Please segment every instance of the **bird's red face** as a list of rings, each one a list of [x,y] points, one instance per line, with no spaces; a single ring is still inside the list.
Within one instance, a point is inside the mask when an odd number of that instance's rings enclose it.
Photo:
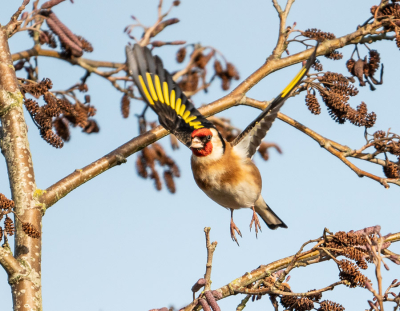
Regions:
[[[198,129],[193,131],[191,135],[192,139],[192,143],[190,147],[190,148],[195,156],[199,157],[203,157],[208,155],[211,154],[213,147],[211,140],[212,140],[213,135],[210,129],[206,128],[201,128],[203,129]]]

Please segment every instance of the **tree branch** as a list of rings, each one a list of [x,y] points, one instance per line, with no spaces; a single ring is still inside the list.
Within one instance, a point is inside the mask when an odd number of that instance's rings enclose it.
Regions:
[[[278,40],[276,46],[273,51],[272,56],[271,54],[270,59],[276,58],[280,58],[283,52],[286,50],[287,46],[287,39],[290,33],[290,29],[287,29],[286,24],[287,17],[290,11],[291,7],[295,0],[288,0],[284,11],[282,11],[282,9],[276,0],[272,0],[273,4],[278,14],[280,20],[279,27],[279,31]]]
[[[314,290],[307,292],[303,293],[299,293],[287,292],[269,288],[256,289],[252,289],[244,288],[237,290],[234,291],[237,293],[248,294],[252,295],[263,294],[272,294],[290,296],[304,297],[311,296],[330,290],[333,290],[336,286],[340,285],[345,284],[345,281],[339,281],[318,290]]]
[[[347,157],[351,157],[363,160],[383,166],[385,166],[385,160],[377,159],[371,154],[360,153],[355,150],[326,138],[322,136],[295,120],[281,113],[278,113],[278,118],[288,124],[294,127],[313,139],[320,144],[320,146],[338,158],[344,163],[360,177],[367,177],[381,183],[385,188],[389,188],[388,182],[400,186],[400,180],[396,179],[382,178],[360,169],[348,160]],[[245,98],[245,104],[262,110],[266,107],[266,102],[259,101],[251,98]]]
[[[73,57],[69,58],[64,57],[62,54],[56,51],[52,50],[41,49],[40,46],[36,46],[30,49],[12,54],[12,60],[15,61],[28,58],[35,56],[41,56],[55,58],[63,60],[73,65],[78,65],[82,66],[82,63],[91,67],[98,68],[104,67],[105,68],[118,68],[125,65],[125,63],[112,62],[104,61],[97,61],[84,58],[80,57],[80,58]]]
[[[211,228],[207,226],[204,230],[206,237],[207,258],[206,268],[206,272],[204,276],[206,282],[204,291],[209,291],[211,288],[211,274],[212,266],[213,254],[216,248],[217,244],[217,242],[210,242],[210,233],[209,235]]]
[[[89,165],[69,175],[47,189],[40,198],[40,202],[44,204],[43,208],[48,208],[60,199],[79,186],[91,179],[116,165],[121,163],[120,159],[125,159],[136,152],[167,135],[169,133],[159,125],[158,127],[135,138],[96,161]],[[312,53],[312,48],[282,59],[268,59],[267,62],[247,78],[229,94],[199,109],[200,112],[207,117],[232,107],[241,104],[245,104],[262,109],[264,103],[246,98],[245,94],[256,84],[266,76],[273,72],[296,63],[302,62],[310,57]],[[355,39],[374,32],[381,25],[377,23],[372,25],[368,24],[358,29],[352,33],[336,39],[323,41],[318,48],[317,55],[324,55],[333,50],[349,44]],[[296,127],[319,142],[322,142],[321,136],[303,126],[299,123],[287,117],[285,122],[299,125],[300,126]],[[393,180],[382,179],[366,172],[360,170],[356,171],[356,167],[351,165],[345,160],[346,164],[360,175],[367,176],[384,184],[397,182]],[[111,68],[117,68],[124,64],[102,62],[98,62],[98,66],[114,65]],[[337,143],[330,141],[331,147],[326,147],[327,150],[334,154],[333,146]],[[50,51],[53,56],[47,55],[46,56],[62,58],[60,56],[54,56],[56,52]],[[76,59],[72,62],[79,64]],[[336,152],[336,156],[343,158]],[[89,63],[88,59],[83,61]],[[281,113],[279,118],[283,118]],[[315,136],[310,136],[311,132]],[[65,60],[70,62],[73,60]],[[366,159],[364,155],[362,159]],[[80,62],[82,65],[83,59]]]
[[[0,249],[0,265],[2,266],[9,276],[11,276],[15,274],[24,274],[25,270],[21,265],[14,257],[11,251],[8,247],[8,245],[3,245]]]
[[[266,265],[263,265],[258,268],[246,273],[242,276],[235,279],[231,282],[216,290],[222,294],[222,299],[236,294],[251,284],[259,280],[269,276],[273,273],[286,268],[293,262],[293,258],[298,255],[294,255],[276,261]],[[319,249],[312,251],[307,251],[299,254],[297,261],[307,265],[315,264],[321,261],[321,253]],[[384,242],[390,242],[392,243],[400,241],[400,232],[385,236]],[[199,306],[197,306],[197,301],[194,301],[182,309],[185,311],[200,310]],[[326,239],[328,240],[332,237],[327,235]],[[331,286],[335,284],[335,286],[339,284],[334,283]],[[299,296],[303,294],[295,294]],[[330,259],[328,258],[324,260]]]

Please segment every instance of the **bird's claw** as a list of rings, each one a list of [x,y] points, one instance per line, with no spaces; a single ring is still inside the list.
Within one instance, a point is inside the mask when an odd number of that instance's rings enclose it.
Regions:
[[[236,238],[235,230],[237,232],[240,237],[242,237],[242,235],[239,229],[235,224],[233,221],[233,219],[231,219],[230,230],[232,240],[236,242],[239,247],[239,244]]]
[[[260,232],[262,232],[261,225],[259,221],[259,219],[255,211],[254,206],[252,207],[253,211],[253,215],[250,225],[250,231],[251,231],[253,223],[254,223],[255,227],[256,236],[257,238],[258,230],[259,228]]]

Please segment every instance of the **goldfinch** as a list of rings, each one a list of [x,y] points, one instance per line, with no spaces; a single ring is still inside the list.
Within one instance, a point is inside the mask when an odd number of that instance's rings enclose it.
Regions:
[[[128,70],[142,97],[158,116],[160,124],[177,138],[192,151],[191,164],[193,175],[196,183],[207,196],[217,203],[231,211],[230,231],[232,239],[237,242],[235,231],[242,236],[240,231],[233,221],[233,210],[243,208],[251,208],[254,213],[249,227],[250,231],[254,222],[256,234],[261,227],[257,214],[262,218],[270,229],[287,228],[286,224],[278,217],[266,203],[261,195],[262,183],[260,172],[253,162],[252,158],[277,116],[278,112],[291,92],[301,81],[315,60],[316,49],[301,70],[291,82],[235,140],[229,143],[222,137],[213,124],[200,113],[172,79],[171,75],[164,69],[161,59],[157,56],[153,56],[148,48],[136,44],[132,47],[127,45],[126,52]]]

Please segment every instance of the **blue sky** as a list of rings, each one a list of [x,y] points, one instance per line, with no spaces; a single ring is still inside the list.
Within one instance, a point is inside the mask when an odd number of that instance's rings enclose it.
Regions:
[[[48,210],[43,220],[42,280],[44,309],[62,311],[67,310],[104,311],[125,309],[146,310],[172,305],[179,308],[191,301],[191,285],[204,274],[206,257],[203,227],[211,227],[211,239],[217,241],[212,276],[214,289],[259,266],[295,253],[303,242],[321,235],[325,226],[332,231],[358,229],[379,224],[384,234],[398,231],[398,188],[394,185],[388,190],[367,178],[362,179],[304,134],[278,120],[268,134],[267,140],[279,144],[283,151],[282,156],[271,150],[269,162],[254,157],[263,178],[263,197],[290,228],[271,231],[263,225],[263,232],[257,237],[247,229],[252,215],[248,209],[235,212],[235,221],[243,234],[239,247],[231,241],[229,231],[229,212],[212,201],[197,188],[190,172],[190,151],[183,147],[174,152],[169,146],[169,138],[164,138],[161,143],[177,162],[183,175],[177,181],[177,193],[173,196],[165,190],[156,192],[150,179],[144,181],[137,176],[134,166],[136,155],[129,158],[127,163],[112,169],[81,186]],[[278,16],[270,1],[204,0],[200,1],[184,1],[172,12],[171,17],[178,17],[181,22],[164,30],[159,40],[180,40],[214,46],[236,65],[242,80],[259,67],[270,54],[277,40]],[[130,119],[123,119],[120,112],[121,95],[102,79],[92,75],[88,81],[91,98],[98,111],[96,117],[101,129],[100,134],[88,135],[72,130],[72,139],[60,150],[56,150],[43,141],[28,117],[30,143],[38,188],[44,189],[68,174],[92,162],[138,134],[137,121],[133,114],[142,111],[143,103],[132,102]],[[130,41],[123,32],[124,27],[132,22],[130,15],[138,17],[145,25],[151,25],[156,19],[157,0],[140,1],[136,0],[92,1],[75,0],[75,4],[66,1],[55,8],[55,13],[74,32],[88,39],[94,45],[94,52],[85,56],[93,59],[124,62],[124,46]],[[298,0],[293,6],[287,25],[297,22],[298,29],[319,28],[340,36],[353,31],[370,16],[369,9],[377,2],[368,0],[362,2]],[[399,51],[393,42],[379,42],[372,46],[379,51],[385,67],[384,83],[373,93],[366,86],[350,103],[355,107],[365,100],[369,109],[377,114],[377,123],[371,131],[392,129],[394,133],[400,133],[398,118],[400,111],[396,91],[398,87]],[[363,130],[350,124],[340,125],[333,122],[324,107],[320,116],[310,115],[302,95],[288,100],[281,111],[322,135],[355,149],[364,145]],[[333,261],[293,271],[290,283],[294,291],[300,292],[329,285],[337,280],[338,271]],[[40,78],[50,77],[56,90],[66,88],[78,82],[85,71],[55,59],[40,59]],[[269,100],[276,96],[300,69],[298,64],[267,77],[247,94],[259,100]],[[348,311],[367,307],[366,300],[373,298],[365,290],[339,288],[323,297],[342,303]],[[249,107],[236,107],[219,114],[232,119],[236,126],[243,128],[257,116],[259,111]],[[11,295],[5,272],[0,270],[0,305],[2,310],[12,310]],[[342,49],[345,58],[337,63],[320,56],[325,70],[347,73],[345,63],[352,51],[352,46]],[[215,83],[206,94],[198,94],[193,99],[198,106],[224,96],[219,83]],[[175,61],[175,47],[164,47],[157,52],[163,59],[166,68],[171,71],[181,68]],[[25,34],[16,34],[9,42],[13,53],[32,46]],[[19,1],[7,1],[0,12],[0,23],[5,24],[17,8]],[[3,160],[0,164],[0,192],[10,195],[5,164]],[[239,295],[220,301],[221,310],[233,310],[243,297]],[[247,310],[273,310],[268,298],[248,304]],[[391,271],[384,274],[384,285],[399,277],[400,269],[390,263]],[[381,168],[368,163],[355,162],[360,167],[382,176]],[[288,47],[292,54],[300,50],[301,46]],[[156,119],[155,114],[149,113],[148,119]],[[360,48],[362,55],[367,53],[366,48]],[[394,245],[393,250],[399,252],[400,246]],[[369,278],[374,280],[371,269]]]

